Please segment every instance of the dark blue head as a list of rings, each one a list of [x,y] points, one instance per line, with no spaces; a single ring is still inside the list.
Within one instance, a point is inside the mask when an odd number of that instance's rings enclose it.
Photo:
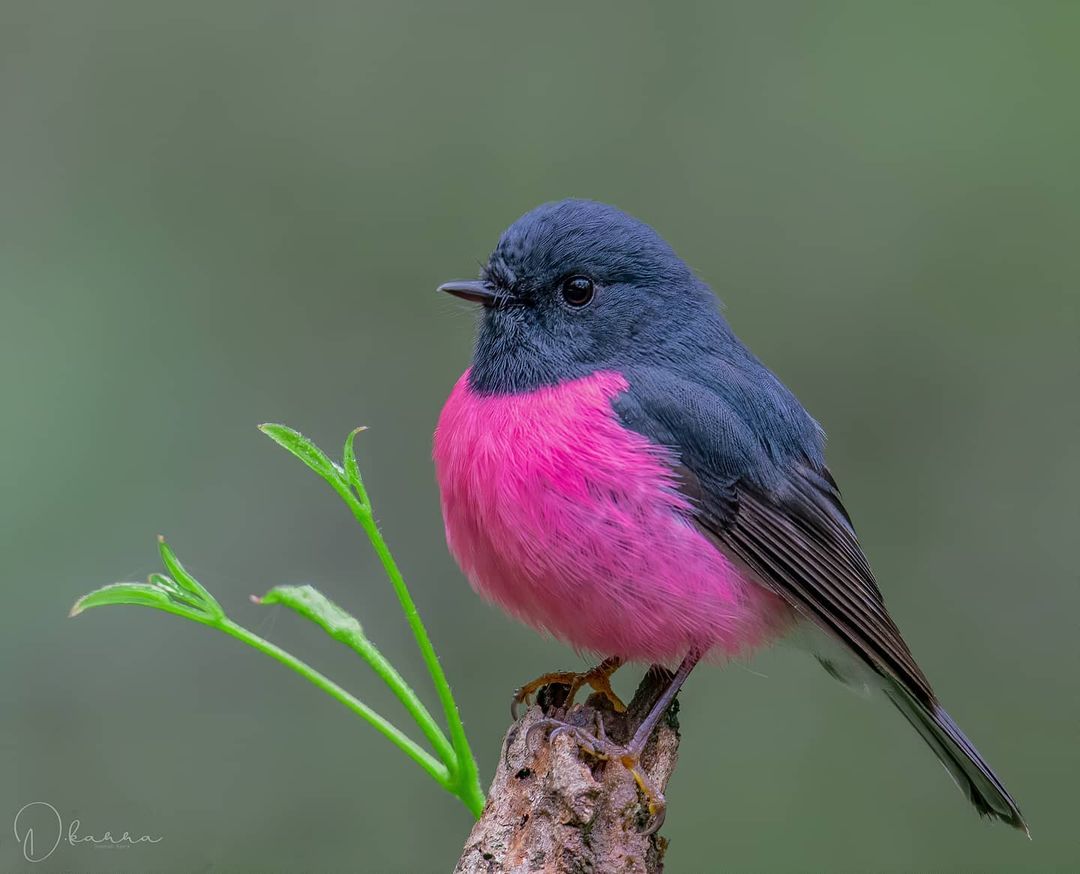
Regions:
[[[580,199],[544,204],[521,217],[505,231],[478,280],[448,283],[440,289],[485,305],[475,351],[471,379],[474,389],[488,393],[518,392],[607,369],[621,370],[631,364],[690,358],[730,336],[712,293],[652,228],[613,207]]]

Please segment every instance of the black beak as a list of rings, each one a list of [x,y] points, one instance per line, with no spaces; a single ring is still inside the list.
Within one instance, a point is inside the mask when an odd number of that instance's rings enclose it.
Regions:
[[[486,306],[492,306],[497,298],[496,292],[481,280],[460,280],[446,283],[438,287],[438,291],[448,293],[469,301],[482,304]]]

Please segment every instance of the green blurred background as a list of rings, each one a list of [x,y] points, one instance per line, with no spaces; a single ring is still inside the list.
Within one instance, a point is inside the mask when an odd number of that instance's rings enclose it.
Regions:
[[[160,845],[117,851],[62,846],[36,871],[450,870],[471,822],[465,810],[361,722],[280,666],[207,629],[153,612],[113,608],[68,621],[69,604],[90,587],[158,570],[153,536],[162,531],[235,618],[299,653],[396,718],[394,702],[357,660],[290,613],[248,604],[247,596],[281,582],[312,582],[358,615],[389,657],[420,685],[424,674],[397,607],[358,529],[325,485],[254,430],[262,420],[288,422],[334,450],[351,427],[367,423],[360,458],[372,495],[458,696],[487,784],[507,722],[507,693],[527,677],[583,661],[479,602],[446,554],[430,458],[430,435],[443,399],[470,357],[473,314],[432,291],[441,280],[473,275],[505,225],[536,203],[572,195],[611,201],[653,224],[724,298],[733,326],[829,429],[831,459],[895,615],[949,708],[1001,774],[1031,821],[1034,841],[979,821],[910,728],[887,705],[859,700],[791,647],[693,677],[683,696],[683,762],[670,787],[670,871],[1075,870],[1080,864],[1075,783],[1080,779],[1080,594],[1076,561],[1080,437],[1077,297],[1080,286],[1080,4],[1042,2],[605,4],[4,3],[0,7],[0,472],[3,601],[0,640],[0,871],[26,871],[10,822],[23,803],[47,799],[86,833],[129,830],[163,835]]]

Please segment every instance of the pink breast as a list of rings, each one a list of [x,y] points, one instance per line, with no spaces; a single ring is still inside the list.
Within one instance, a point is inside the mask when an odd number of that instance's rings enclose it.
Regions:
[[[628,386],[621,374],[605,372],[525,394],[485,396],[470,390],[467,371],[455,386],[441,414],[434,441],[434,457],[449,548],[475,589],[514,616],[583,650],[637,660],[667,662],[680,659],[692,646],[729,656],[771,639],[785,628],[791,616],[778,598],[743,577],[689,522],[689,503],[674,487],[671,453],[620,425],[610,401]]]

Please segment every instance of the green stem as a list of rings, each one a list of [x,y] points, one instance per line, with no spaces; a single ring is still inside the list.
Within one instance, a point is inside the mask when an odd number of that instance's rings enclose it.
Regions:
[[[412,759],[443,787],[454,794],[458,794],[456,786],[448,767],[422,748],[393,724],[322,674],[287,652],[227,618],[223,618],[211,625],[284,664],[364,719]]]
[[[357,476],[352,485],[358,490],[355,496],[345,482],[330,482],[350,508],[354,516],[364,530],[392,585],[428,670],[447,721],[452,745],[456,754],[455,766],[451,768],[451,778],[461,799],[477,818],[482,811],[486,799],[479,782],[476,762],[470,748],[450,686],[402,575],[375,521],[366,492]]]
[[[412,716],[450,772],[453,773],[457,756],[453,747],[427,708],[405,680],[371,640],[367,638],[358,622],[349,617],[347,621],[335,621],[323,611],[314,608],[307,598],[294,596],[293,592],[299,592],[306,588],[280,587],[271,591],[259,601],[267,604],[283,604],[319,626],[334,639],[347,646],[359,655],[391,690]],[[340,611],[337,606],[325,601],[326,605]]]
[[[456,757],[454,748],[421,700],[392,665],[381,653],[373,643],[365,638],[362,646],[355,647],[357,652],[364,658],[372,669],[394,693],[413,717],[440,757],[452,773]]]
[[[485,800],[479,781],[475,758],[472,753],[448,682],[403,578],[378,528],[356,461],[353,446],[355,437],[363,428],[356,429],[346,437],[342,467],[331,461],[322,450],[301,434],[287,427],[268,423],[259,427],[262,431],[297,457],[329,483],[347,505],[364,530],[392,585],[428,670],[446,718],[453,755],[447,757],[445,747],[434,739],[422,716],[430,716],[419,701],[399,676],[403,694],[398,695],[445,759],[451,792],[459,797],[476,817],[480,816]],[[381,675],[391,688],[396,688],[389,675]]]
[[[483,810],[485,799],[480,787],[475,759],[471,751],[450,686],[399,569],[377,526],[371,513],[357,513],[354,508],[354,514],[366,532],[393,586],[433,681],[448,724],[452,744],[457,754],[457,765],[452,776],[462,795],[462,799],[477,818]]]

